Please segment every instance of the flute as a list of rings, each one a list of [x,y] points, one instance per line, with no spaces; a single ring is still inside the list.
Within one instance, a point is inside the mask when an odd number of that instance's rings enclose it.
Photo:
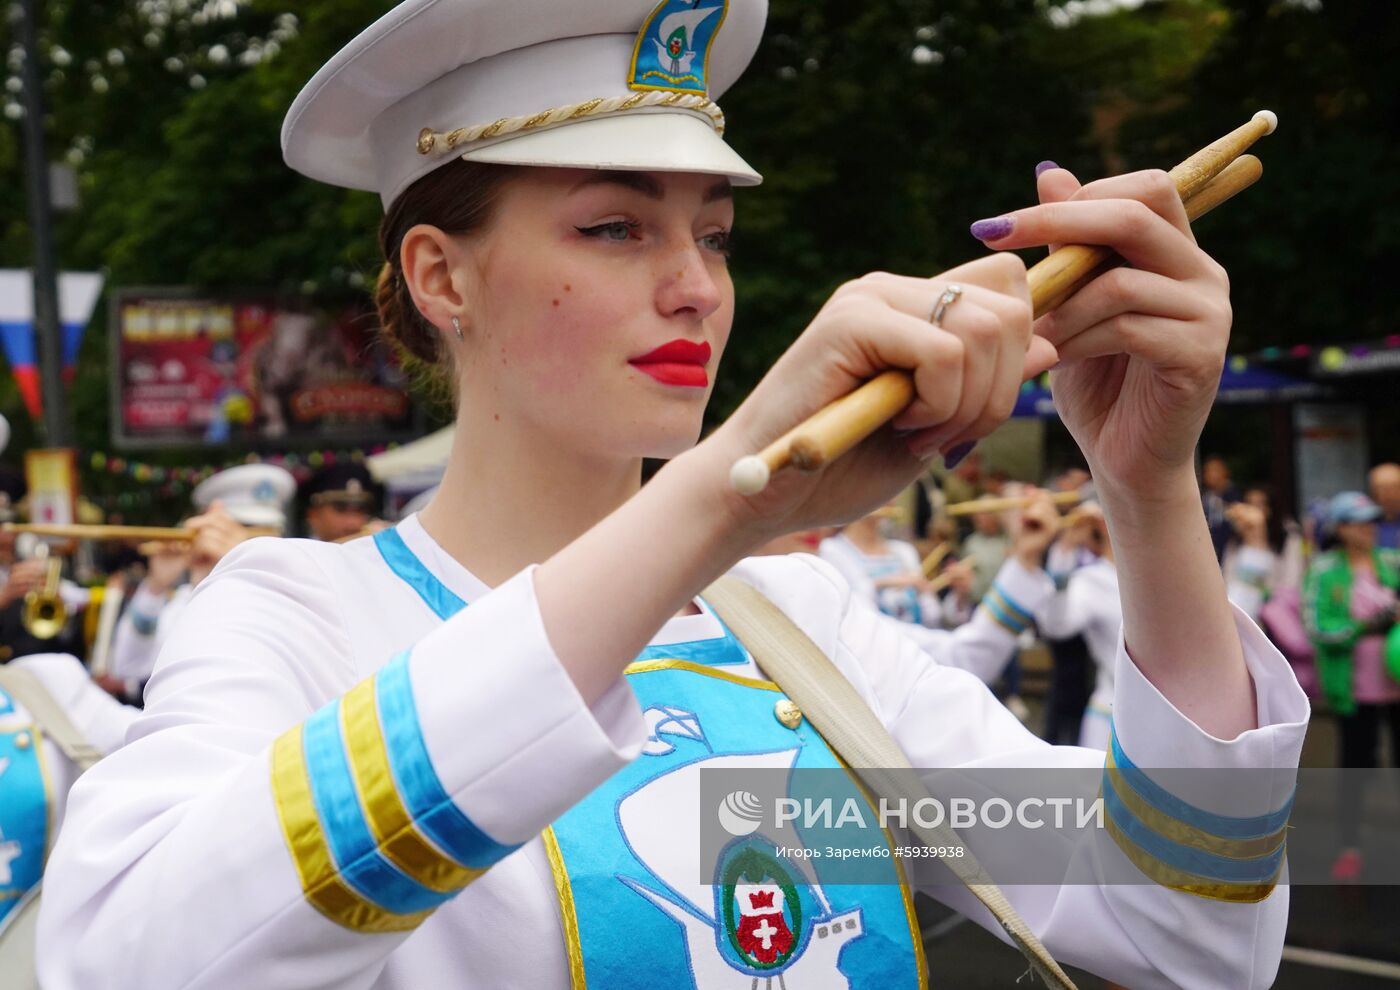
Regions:
[[[772,475],[790,464],[804,471],[815,471],[850,450],[908,406],[915,396],[913,377],[908,371],[890,369],[822,409],[757,454],[740,458],[731,469],[730,482],[743,495],[753,495],[765,489]],[[1248,122],[1185,160],[1169,172],[1192,222],[1255,183],[1262,174],[1262,165],[1256,157],[1243,152],[1277,127],[1277,115],[1262,109]],[[1092,245],[1064,245],[1032,267],[1026,274],[1036,319],[1050,311],[1119,260],[1110,248]]]
[[[3,532],[28,533],[40,536],[74,539],[112,540],[117,539],[131,539],[174,542],[194,540],[196,530],[185,527],[172,527],[74,524],[31,524],[3,523]],[[280,536],[282,531],[274,526],[245,527],[252,536]]]

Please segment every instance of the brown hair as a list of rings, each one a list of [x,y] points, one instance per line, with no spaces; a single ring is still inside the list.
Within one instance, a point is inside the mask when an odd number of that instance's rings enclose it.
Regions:
[[[483,228],[489,223],[502,186],[515,171],[514,167],[471,162],[459,159],[431,171],[408,187],[391,205],[380,223],[379,242],[385,261],[377,281],[375,301],[384,337],[407,358],[431,371],[441,366],[446,356],[439,331],[420,314],[403,276],[400,253],[404,235],[417,224],[430,224],[450,234],[468,234]]]

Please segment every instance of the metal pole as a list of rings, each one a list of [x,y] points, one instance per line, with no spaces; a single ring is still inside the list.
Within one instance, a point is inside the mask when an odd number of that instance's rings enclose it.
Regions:
[[[24,58],[22,77],[25,109],[24,130],[29,216],[33,239],[34,329],[38,345],[44,428],[48,445],[52,447],[70,446],[70,436],[62,374],[62,351],[59,319],[58,286],[51,223],[48,163],[44,139],[44,107],[38,38],[36,0],[22,0],[18,5],[18,27]]]

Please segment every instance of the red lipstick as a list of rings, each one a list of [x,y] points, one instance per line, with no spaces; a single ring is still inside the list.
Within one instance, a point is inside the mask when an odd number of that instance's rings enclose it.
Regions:
[[[644,355],[629,360],[630,364],[663,384],[702,388],[708,386],[708,378],[705,367],[711,356],[711,348],[707,341],[698,343],[678,338]]]

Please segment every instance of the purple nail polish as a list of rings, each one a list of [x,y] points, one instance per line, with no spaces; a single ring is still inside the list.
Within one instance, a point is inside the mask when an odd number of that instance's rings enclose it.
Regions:
[[[992,241],[1004,238],[1011,233],[1014,223],[1012,218],[1003,216],[975,221],[970,228],[971,234],[976,238],[983,241]]]
[[[950,470],[956,468],[971,452],[977,444],[977,441],[969,441],[955,447],[944,455],[944,463],[946,468]]]
[[[1035,176],[1038,177],[1045,172],[1060,167],[1053,161],[1049,160],[1045,160],[1035,166]]]

